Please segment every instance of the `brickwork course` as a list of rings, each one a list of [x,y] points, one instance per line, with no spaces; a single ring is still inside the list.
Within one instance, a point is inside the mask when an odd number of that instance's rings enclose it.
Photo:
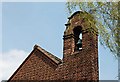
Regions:
[[[84,22],[84,18],[80,17],[85,14],[87,14],[81,11],[77,11],[68,18],[69,19],[66,25],[66,30],[64,31],[63,40],[64,44],[63,49],[63,59],[60,59],[52,54],[41,48],[40,46],[36,45],[34,46],[33,50],[30,54],[19,67],[9,79],[8,81],[19,80],[58,80],[90,80],[95,81],[99,80],[99,76],[98,61],[98,39],[97,30],[92,28],[88,28],[87,22],[87,25],[85,20]],[[80,33],[81,32],[82,34],[82,49],[76,50],[77,44],[76,46],[77,39],[78,41],[78,36]],[[87,30],[90,29],[96,32],[96,33]]]

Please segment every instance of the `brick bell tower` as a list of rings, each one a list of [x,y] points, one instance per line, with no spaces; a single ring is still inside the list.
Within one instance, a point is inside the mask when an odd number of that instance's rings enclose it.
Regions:
[[[77,11],[68,18],[68,21],[66,25],[66,30],[64,32],[63,41],[64,39],[63,56],[63,61],[66,65],[66,69],[69,69],[69,73],[71,77],[71,78],[68,79],[83,80],[99,80],[98,62],[98,35],[97,28],[93,24],[91,28],[91,22],[87,22],[90,20],[94,20],[94,18],[89,13],[80,11]],[[86,16],[90,18],[88,19],[84,18],[87,17]]]

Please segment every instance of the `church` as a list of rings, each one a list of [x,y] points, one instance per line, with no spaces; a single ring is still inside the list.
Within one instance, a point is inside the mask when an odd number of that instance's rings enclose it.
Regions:
[[[64,42],[63,49],[63,59],[61,59],[55,56],[49,52],[37,45],[34,46],[33,50],[29,55],[14,73],[9,79],[8,82],[10,82],[14,80],[16,81],[27,80],[43,81],[52,80],[68,80],[83,81],[81,80],[90,81],[95,81],[99,80],[99,76],[98,57],[98,35],[96,26],[90,27],[90,23],[84,17],[86,14],[92,17],[91,15],[86,12],[80,11],[78,11],[74,13],[68,18],[68,21],[66,25],[65,23],[66,28],[64,32],[63,39],[63,44]],[[94,18],[90,18],[89,20],[94,20]]]

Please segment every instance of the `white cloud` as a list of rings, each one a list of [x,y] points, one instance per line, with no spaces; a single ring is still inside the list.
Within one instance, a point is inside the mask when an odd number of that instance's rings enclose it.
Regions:
[[[29,53],[22,50],[19,50],[16,49],[12,50],[8,51],[10,52],[0,53],[0,57],[2,54],[2,59],[0,59],[0,81],[3,80],[8,80],[10,77],[17,69],[20,65],[21,63],[22,65],[22,63],[29,54]]]

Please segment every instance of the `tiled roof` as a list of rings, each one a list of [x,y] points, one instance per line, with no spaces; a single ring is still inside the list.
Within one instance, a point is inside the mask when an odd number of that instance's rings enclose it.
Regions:
[[[62,60],[50,53],[45,50],[39,46],[37,44],[36,46],[35,44],[34,49],[38,49],[39,50],[43,53],[49,58],[55,62],[55,63],[59,64],[63,61]]]

